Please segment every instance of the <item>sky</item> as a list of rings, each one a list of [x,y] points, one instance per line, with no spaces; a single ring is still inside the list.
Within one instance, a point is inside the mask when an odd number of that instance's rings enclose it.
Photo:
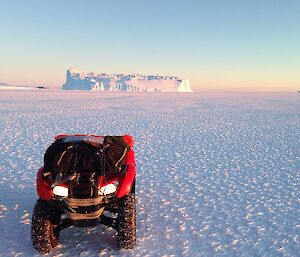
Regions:
[[[31,86],[61,87],[65,81],[66,69],[72,67],[86,72],[107,73],[175,75],[190,80],[192,88],[196,91],[255,91],[292,92],[300,90],[300,0],[253,0],[249,1],[235,0],[212,0],[208,1],[196,0],[137,0],[112,0],[108,1],[94,0],[85,1],[57,0],[10,0],[0,2],[0,83]]]

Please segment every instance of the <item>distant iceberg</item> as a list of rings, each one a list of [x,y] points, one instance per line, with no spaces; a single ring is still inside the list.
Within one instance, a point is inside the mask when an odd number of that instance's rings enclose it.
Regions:
[[[63,86],[63,89],[68,90],[83,90],[106,91],[114,91],[147,92],[193,92],[190,86],[190,82],[187,80],[179,79],[178,77],[170,76],[147,75],[131,74],[133,75],[115,74],[107,74],[103,73],[99,74],[89,73],[79,71],[73,68],[67,70],[66,82]]]

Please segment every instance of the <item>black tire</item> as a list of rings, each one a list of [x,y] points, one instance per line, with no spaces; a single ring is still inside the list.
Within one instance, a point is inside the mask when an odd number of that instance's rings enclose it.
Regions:
[[[60,222],[61,212],[58,206],[54,202],[50,202],[39,199],[36,203],[34,209],[32,217],[31,235],[33,246],[38,252],[43,254],[51,252],[58,243],[59,233],[60,231],[59,226]]]
[[[133,189],[129,194],[119,199],[118,206],[118,242],[121,249],[133,249],[136,243],[136,206],[135,193]]]

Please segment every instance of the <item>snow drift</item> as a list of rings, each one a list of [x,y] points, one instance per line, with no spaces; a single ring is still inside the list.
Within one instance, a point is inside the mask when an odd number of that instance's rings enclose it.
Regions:
[[[193,92],[190,86],[190,82],[187,80],[179,79],[178,77],[170,76],[146,75],[133,74],[129,75],[119,74],[107,74],[103,73],[99,74],[89,73],[79,71],[73,68],[67,70],[66,78],[66,82],[63,86],[63,89],[70,90],[84,90],[107,91],[125,91],[152,92]]]

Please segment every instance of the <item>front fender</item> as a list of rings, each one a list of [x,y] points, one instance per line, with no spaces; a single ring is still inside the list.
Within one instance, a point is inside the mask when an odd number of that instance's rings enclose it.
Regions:
[[[125,165],[127,165],[126,173],[119,175],[119,180],[118,178],[119,184],[116,193],[116,197],[119,198],[120,198],[128,194],[131,190],[133,186],[136,176],[136,166],[135,161],[134,152],[132,149],[128,152],[127,156],[127,160]]]
[[[53,199],[53,192],[51,188],[51,185],[44,180],[43,177],[43,167],[42,167],[38,170],[37,175],[36,186],[37,192],[41,199],[44,200],[49,201]]]

